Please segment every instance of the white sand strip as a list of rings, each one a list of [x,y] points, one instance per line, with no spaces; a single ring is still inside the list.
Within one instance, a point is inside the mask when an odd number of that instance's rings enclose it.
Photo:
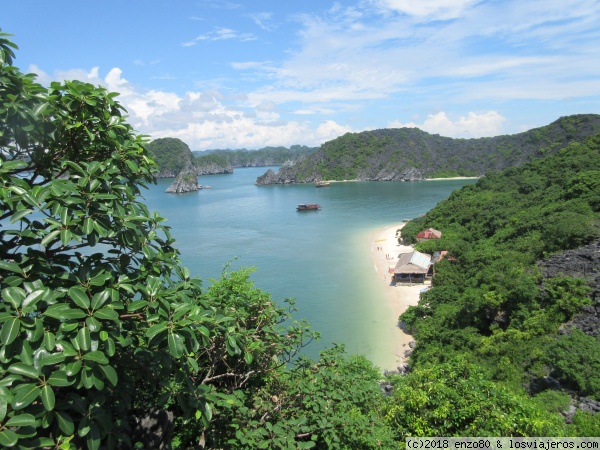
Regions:
[[[390,356],[389,363],[382,369],[394,370],[405,361],[404,352],[409,348],[408,344],[413,340],[411,336],[403,332],[398,324],[398,317],[411,305],[418,305],[420,291],[425,285],[419,284],[407,286],[395,286],[392,280],[394,274],[390,272],[390,268],[394,268],[398,260],[398,254],[413,252],[412,246],[399,245],[397,233],[406,223],[402,223],[377,230],[370,235],[373,261],[376,269],[376,275],[386,286],[385,291],[387,296],[381,301],[387,301],[390,312],[390,320],[395,328],[395,354]]]

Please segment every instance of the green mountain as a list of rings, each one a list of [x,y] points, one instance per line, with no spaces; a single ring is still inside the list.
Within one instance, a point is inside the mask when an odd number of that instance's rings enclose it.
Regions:
[[[318,148],[297,145],[293,145],[289,148],[281,146],[275,147],[266,147],[255,150],[239,149],[234,150],[228,149],[218,149],[193,152],[200,159],[212,156],[222,158],[226,161],[233,167],[250,167],[273,166],[280,166],[290,161],[296,161],[301,160],[312,153],[316,152]]]
[[[563,117],[548,125],[517,134],[475,139],[457,139],[430,134],[415,128],[385,129],[356,133],[348,133],[322,145],[319,150],[302,160],[283,166],[277,173],[269,172],[257,179],[257,184],[302,183],[324,180],[351,180],[402,181],[438,177],[465,176],[477,176],[515,166],[545,155],[552,154],[570,142],[582,139],[600,131],[600,115],[588,114]]]
[[[411,374],[437,374],[431,382],[436,384],[446,377],[452,379],[460,368],[476,366],[480,376],[511,393],[508,397],[494,393],[496,408],[512,396],[520,396],[519,404],[527,410],[525,417],[538,423],[526,433],[550,432],[555,436],[600,435],[600,344],[600,135],[595,135],[584,143],[572,143],[553,155],[483,177],[474,185],[463,187],[422,217],[409,222],[402,230],[403,240],[416,243],[416,234],[430,227],[442,232],[442,238],[416,244],[416,249],[428,253],[448,249],[448,256],[437,263],[431,289],[421,295],[420,305],[411,307],[399,318],[418,342],[411,356]],[[482,392],[467,392],[463,381],[452,382],[458,388],[431,394],[422,410],[433,420],[432,410],[455,398],[454,410],[460,404],[466,405],[464,412],[453,414],[452,429],[436,427],[426,430],[433,435],[447,435],[487,430],[490,436],[516,432],[503,427],[504,420],[490,410],[491,417],[473,427],[477,419],[467,411],[468,397],[474,402]],[[398,393],[396,403],[414,401],[419,393]],[[405,408],[402,420],[405,432],[415,433],[414,426],[408,422]],[[409,385],[404,380],[395,387]],[[465,397],[457,395],[461,388]]]
[[[159,168],[158,178],[175,178],[182,170],[195,171],[196,167],[195,159],[188,145],[179,139],[167,137],[157,139],[147,144],[147,148],[151,153]]]

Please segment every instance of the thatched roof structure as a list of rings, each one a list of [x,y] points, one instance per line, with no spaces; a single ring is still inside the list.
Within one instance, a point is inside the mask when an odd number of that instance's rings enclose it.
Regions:
[[[394,274],[427,274],[431,261],[431,256],[417,251],[410,253],[404,253],[399,255],[399,259],[394,270]]]

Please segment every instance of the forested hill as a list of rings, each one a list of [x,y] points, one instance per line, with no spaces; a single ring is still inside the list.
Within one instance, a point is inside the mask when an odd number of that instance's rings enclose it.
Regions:
[[[316,152],[319,148],[300,145],[293,145],[289,148],[281,146],[275,147],[266,147],[255,150],[239,149],[234,150],[228,149],[218,149],[194,152],[195,156],[202,159],[210,155],[216,156],[226,161],[233,167],[250,167],[273,166],[279,166],[291,161],[303,160],[309,154]]]
[[[157,139],[147,144],[147,148],[151,153],[159,169],[157,176],[159,178],[172,178],[177,176],[182,170],[195,171],[196,164],[195,159],[188,145],[179,139],[167,137]]]
[[[425,215],[408,223],[402,230],[403,239],[415,243],[418,231],[432,227],[442,232],[442,238],[417,244],[416,249],[429,253],[438,250],[449,250],[449,255],[436,265],[433,287],[423,294],[418,306],[412,306],[400,317],[418,342],[411,358],[411,368],[416,373],[435,366],[437,374],[456,369],[455,361],[467,361],[477,364],[489,380],[507,387],[516,395],[526,394],[524,402],[532,408],[545,410],[536,421],[549,427],[553,436],[585,435],[600,436],[600,242],[600,135],[595,135],[584,143],[573,143],[551,156],[483,177],[477,183],[455,192]],[[445,394],[439,393],[428,399],[430,411],[434,404],[441,404]],[[465,392],[464,404],[470,396],[474,402],[478,394]],[[533,410],[525,414],[532,420],[535,416]],[[437,428],[437,435],[447,435]]]
[[[299,162],[287,164],[276,173],[269,171],[257,180],[257,184],[301,183],[322,180],[359,180],[392,181],[417,180],[426,178],[456,176],[477,176],[515,166],[545,155],[552,154],[572,141],[577,141],[600,131],[600,115],[586,114],[562,117],[549,125],[518,134],[474,139],[457,139],[430,134],[415,128],[385,129],[356,133],[348,133],[322,145],[318,151]]]

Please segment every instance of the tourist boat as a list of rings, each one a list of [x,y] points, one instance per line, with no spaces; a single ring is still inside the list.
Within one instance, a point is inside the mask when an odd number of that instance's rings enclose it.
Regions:
[[[299,204],[297,207],[297,211],[320,210],[318,209],[321,209],[321,206],[317,204]]]
[[[317,188],[324,187],[328,187],[330,186],[330,182],[323,181],[319,181],[315,183]]]

